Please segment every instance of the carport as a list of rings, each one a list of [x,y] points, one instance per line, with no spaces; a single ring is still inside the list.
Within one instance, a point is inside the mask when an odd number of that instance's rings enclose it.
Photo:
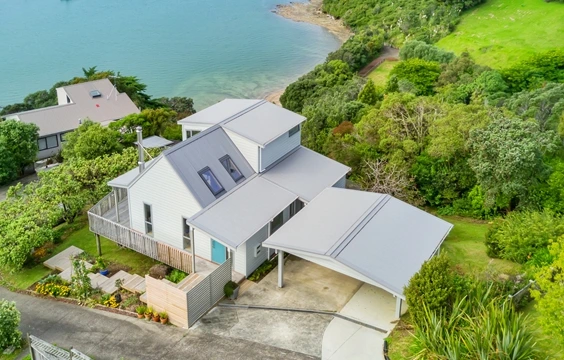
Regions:
[[[278,250],[278,286],[283,287],[284,271],[283,252],[289,253],[385,290],[396,297],[396,317],[400,317],[402,302],[405,298],[403,291],[409,280],[420,268],[424,262],[439,252],[440,246],[452,228],[451,224],[389,195],[337,188],[327,188],[315,198],[303,209],[263,243],[264,246]]]

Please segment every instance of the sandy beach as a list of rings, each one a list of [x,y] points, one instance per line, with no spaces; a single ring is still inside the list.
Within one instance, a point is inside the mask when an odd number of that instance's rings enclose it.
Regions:
[[[322,0],[311,0],[304,3],[291,3],[287,5],[278,5],[273,12],[288,19],[299,22],[305,22],[320,26],[326,29],[332,34],[334,35],[342,42],[346,41],[353,33],[343,24],[341,20],[337,20],[328,14],[324,14],[321,12]],[[279,100],[280,96],[284,93],[284,89],[278,89],[267,94],[264,98],[269,101],[278,105],[281,105]]]

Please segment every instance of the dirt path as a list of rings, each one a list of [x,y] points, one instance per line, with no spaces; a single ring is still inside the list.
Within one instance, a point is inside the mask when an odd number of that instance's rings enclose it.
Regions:
[[[385,45],[382,49],[382,51],[379,56],[379,57],[375,59],[370,63],[360,70],[359,75],[365,77],[376,68],[383,62],[388,59],[392,59],[397,60],[399,59],[399,50],[395,48]]]

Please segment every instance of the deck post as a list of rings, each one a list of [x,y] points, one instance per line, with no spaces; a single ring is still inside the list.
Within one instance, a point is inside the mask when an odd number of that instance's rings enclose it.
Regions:
[[[403,300],[398,296],[396,296],[396,303],[395,314],[398,319],[401,317],[402,308],[402,304]]]
[[[278,251],[278,287],[281,288],[284,286],[283,280],[284,274],[283,276],[284,268],[284,251]]]
[[[190,226],[190,239],[192,256],[191,261],[192,259],[192,273],[196,273],[196,268],[195,249],[195,243],[194,238],[195,232],[193,226]]]
[[[100,236],[99,234],[95,234],[96,241],[97,245],[98,256],[102,256],[101,244],[100,240]]]
[[[119,209],[118,194],[117,190],[115,188],[114,190],[114,195],[116,210],[116,222],[119,223],[120,223]]]

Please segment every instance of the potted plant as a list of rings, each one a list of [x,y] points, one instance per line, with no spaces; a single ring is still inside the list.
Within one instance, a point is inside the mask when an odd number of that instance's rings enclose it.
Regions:
[[[153,311],[152,307],[147,307],[145,310],[144,315],[147,320],[150,320],[152,315]]]
[[[136,312],[139,319],[142,319],[144,316],[146,310],[146,306],[141,305],[136,307]]]
[[[158,312],[156,311],[155,310],[152,314],[152,318],[154,322],[159,322],[160,320],[160,316]]]
[[[239,285],[233,281],[229,281],[224,287],[224,292],[226,297],[232,300],[233,300],[237,299],[239,291]]]
[[[158,315],[160,315],[160,320],[161,324],[165,325],[168,321],[168,314],[166,312],[162,312]]]
[[[99,269],[99,273],[104,276],[106,276],[109,274],[109,270],[106,269],[107,265],[104,260],[100,257],[98,257],[94,266],[97,269]]]

